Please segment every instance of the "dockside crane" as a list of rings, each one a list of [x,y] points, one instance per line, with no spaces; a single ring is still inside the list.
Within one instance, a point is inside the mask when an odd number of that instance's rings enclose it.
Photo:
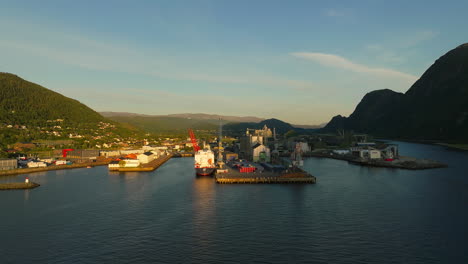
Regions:
[[[199,145],[198,144],[194,133],[192,129],[190,127],[188,130],[190,138],[191,138],[192,145],[193,147],[194,153],[198,152],[200,149]]]

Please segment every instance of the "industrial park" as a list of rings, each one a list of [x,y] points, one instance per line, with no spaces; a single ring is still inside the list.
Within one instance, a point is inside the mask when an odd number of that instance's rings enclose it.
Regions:
[[[302,168],[304,164],[303,157],[329,158],[347,161],[354,165],[408,169],[425,169],[446,167],[447,165],[433,160],[419,159],[400,155],[397,144],[390,144],[380,141],[370,141],[367,135],[357,134],[347,135],[343,132],[337,136],[323,135],[299,135],[295,137],[288,137],[276,134],[276,128],[271,129],[266,124],[260,129],[253,129],[247,128],[243,134],[237,137],[223,136],[223,129],[222,120],[219,120],[219,127],[216,136],[212,136],[202,140],[197,138],[193,129],[188,129],[188,138],[181,140],[166,138],[161,145],[147,144],[143,145],[139,148],[125,148],[109,150],[89,149],[75,149],[69,148],[54,150],[52,156],[20,155],[15,159],[0,159],[0,175],[9,175],[30,173],[53,170],[80,168],[89,168],[106,165],[109,171],[118,173],[133,172],[147,172],[154,171],[172,158],[193,158],[194,174],[198,177],[211,177],[218,183],[316,183],[317,178]]]

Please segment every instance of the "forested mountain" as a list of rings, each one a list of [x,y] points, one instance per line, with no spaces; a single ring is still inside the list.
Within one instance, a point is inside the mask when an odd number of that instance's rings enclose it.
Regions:
[[[117,137],[131,137],[144,134],[143,132],[129,125],[116,123],[105,118],[82,103],[45,88],[39,85],[25,80],[13,74],[7,73],[0,73],[0,149],[5,148],[9,145],[18,142],[29,142],[40,139],[55,140],[74,138],[75,143],[82,147],[93,147],[97,144],[110,141]]]
[[[335,116],[322,131],[333,131],[339,129],[352,130],[381,136],[405,139],[440,140],[458,142],[468,142],[468,42],[450,51],[438,59],[404,95],[387,89],[374,91],[367,94],[358,105],[355,110],[349,117]]]
[[[29,82],[15,75],[8,73],[0,73],[0,123],[16,125],[39,125],[50,120],[62,119],[71,124],[94,123],[105,120],[102,116],[85,105],[73,99],[69,98],[31,82]]]

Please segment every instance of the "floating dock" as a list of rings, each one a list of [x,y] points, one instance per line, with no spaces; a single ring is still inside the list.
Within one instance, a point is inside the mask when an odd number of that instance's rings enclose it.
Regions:
[[[316,178],[310,174],[302,170],[298,169],[293,172],[285,172],[277,173],[279,172],[243,173],[239,172],[233,169],[228,167],[226,173],[220,173],[216,174],[215,179],[216,183],[223,184],[289,184],[293,183],[300,184],[316,184]]]
[[[26,183],[22,182],[18,182],[16,183],[1,183],[0,186],[0,190],[9,190],[26,189],[30,189],[35,188],[40,186],[39,184],[32,182]]]

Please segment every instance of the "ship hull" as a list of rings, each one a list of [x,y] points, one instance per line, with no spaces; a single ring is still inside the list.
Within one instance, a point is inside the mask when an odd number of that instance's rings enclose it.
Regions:
[[[212,174],[215,170],[215,168],[195,168],[196,174],[196,175],[201,176],[208,176]]]

